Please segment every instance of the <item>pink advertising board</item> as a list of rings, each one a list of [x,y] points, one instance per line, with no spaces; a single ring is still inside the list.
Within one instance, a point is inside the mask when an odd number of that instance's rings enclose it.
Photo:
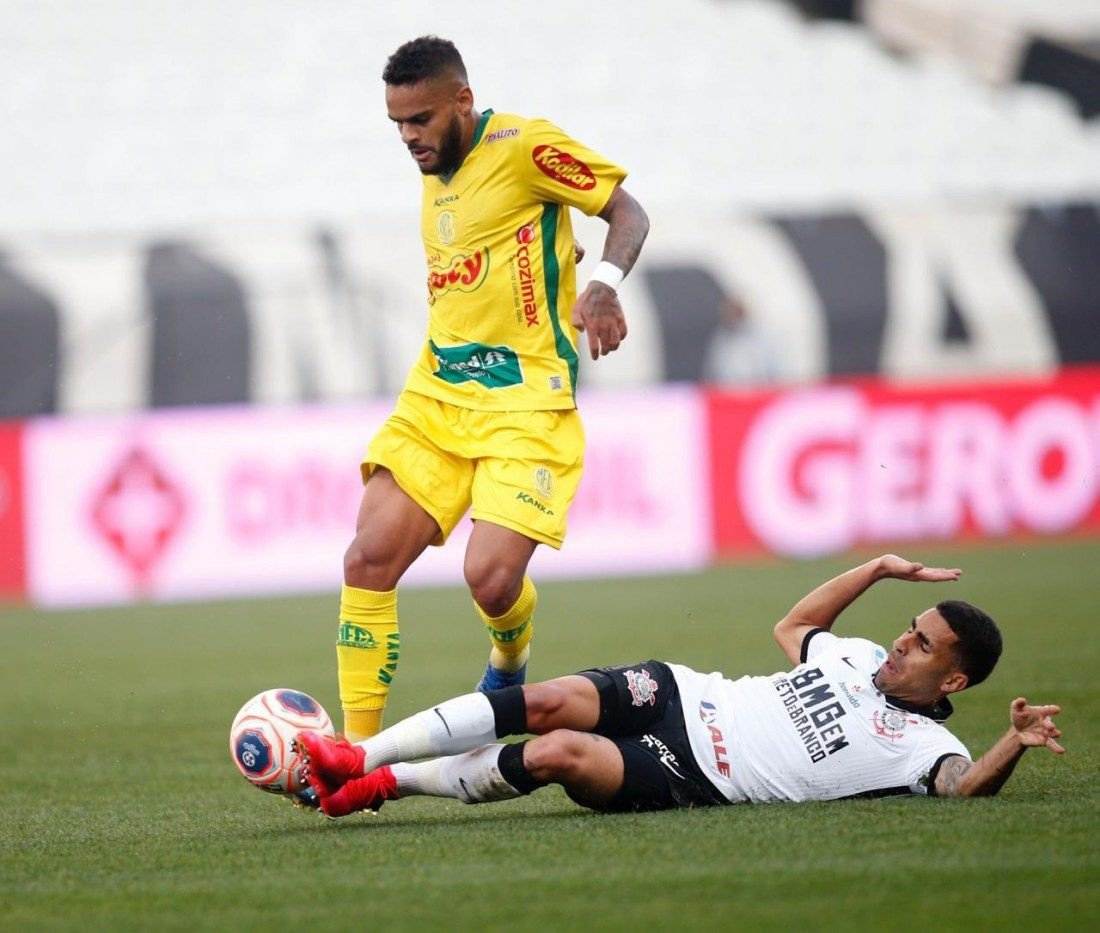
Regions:
[[[57,606],[330,590],[335,594],[340,582],[342,554],[353,532],[360,491],[358,464],[367,441],[389,412],[389,404],[280,409],[188,409],[112,418],[38,419],[25,424],[27,588],[30,599],[40,605]],[[581,399],[588,441],[586,473],[570,516],[569,537],[561,553],[540,547],[532,567],[540,579],[687,569],[703,566],[711,554],[703,398],[691,390],[671,389],[611,395],[591,394]],[[407,584],[460,584],[467,520],[443,548],[430,548],[407,575]]]

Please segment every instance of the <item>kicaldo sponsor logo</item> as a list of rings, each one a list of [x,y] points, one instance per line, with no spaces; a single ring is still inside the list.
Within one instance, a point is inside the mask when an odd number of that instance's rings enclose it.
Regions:
[[[591,169],[582,161],[552,145],[538,145],[532,152],[532,158],[537,168],[546,175],[560,183],[577,190],[586,191],[596,187],[596,178]]]
[[[529,246],[535,239],[535,224],[532,222],[521,227],[516,234],[518,247],[515,259],[520,304],[527,327],[537,326],[539,322],[538,312],[535,296],[534,278]]]
[[[472,255],[459,254],[454,256],[446,268],[434,266],[429,267],[428,284],[431,301],[450,291],[474,292],[481,287],[488,273],[490,261],[488,248],[482,248]]]
[[[998,536],[1019,532],[1060,533],[1084,527],[1100,528],[1100,376],[1086,393],[1028,392],[1017,386],[979,388],[953,397],[871,391],[868,395],[855,387],[835,387],[778,395],[751,418],[739,450],[725,459],[739,461],[735,474],[720,481],[733,483],[739,517],[719,503],[720,546],[737,546],[738,525],[775,552],[805,556],[842,550],[860,543]]]

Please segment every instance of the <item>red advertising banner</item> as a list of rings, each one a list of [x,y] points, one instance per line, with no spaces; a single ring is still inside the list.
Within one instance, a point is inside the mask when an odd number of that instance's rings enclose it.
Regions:
[[[869,380],[763,393],[710,393],[708,397],[716,550],[723,555],[768,552],[792,556],[814,556],[881,542],[981,539],[1023,534],[1100,533],[1100,366],[1068,370],[1046,379],[918,385]]]
[[[17,422],[2,422],[0,426],[0,600],[20,599],[25,593],[25,564],[22,465],[22,425]]]

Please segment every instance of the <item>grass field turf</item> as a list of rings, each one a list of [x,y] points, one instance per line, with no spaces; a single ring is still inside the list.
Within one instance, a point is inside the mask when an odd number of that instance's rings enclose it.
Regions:
[[[421,798],[388,805],[378,816],[328,823],[251,789],[233,769],[226,748],[226,729],[240,703],[263,688],[288,685],[310,691],[338,715],[334,670],[334,597],[44,613],[7,609],[0,614],[0,701],[4,754],[0,762],[0,929],[384,929],[563,928],[622,929],[806,927],[1083,929],[1100,921],[1097,661],[1100,543],[1061,542],[906,554],[966,569],[962,584],[881,583],[846,613],[838,630],[888,642],[918,610],[950,595],[972,600],[1000,618],[1007,654],[989,682],[957,699],[953,729],[976,755],[1007,727],[1007,705],[1016,694],[1063,704],[1066,757],[1031,751],[998,799],[970,801],[912,799],[728,808],[631,816],[601,816],[580,810],[555,787],[519,801],[476,807]],[[771,672],[785,666],[770,637],[771,624],[804,592],[851,561],[725,567],[689,577],[542,584],[533,676],[541,678],[587,666],[656,656],[733,674]],[[441,698],[470,689],[487,649],[464,590],[411,591],[402,595],[403,650],[389,721]]]

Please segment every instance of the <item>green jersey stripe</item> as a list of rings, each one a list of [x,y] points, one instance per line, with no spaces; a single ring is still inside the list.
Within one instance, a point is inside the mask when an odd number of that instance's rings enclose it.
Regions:
[[[558,216],[560,206],[556,203],[544,203],[541,221],[541,232],[543,259],[544,282],[549,316],[555,339],[555,348],[557,355],[567,363],[570,379],[572,393],[575,401],[578,372],[578,357],[563,328],[559,317],[558,300],[560,270],[556,252],[556,239]]]

